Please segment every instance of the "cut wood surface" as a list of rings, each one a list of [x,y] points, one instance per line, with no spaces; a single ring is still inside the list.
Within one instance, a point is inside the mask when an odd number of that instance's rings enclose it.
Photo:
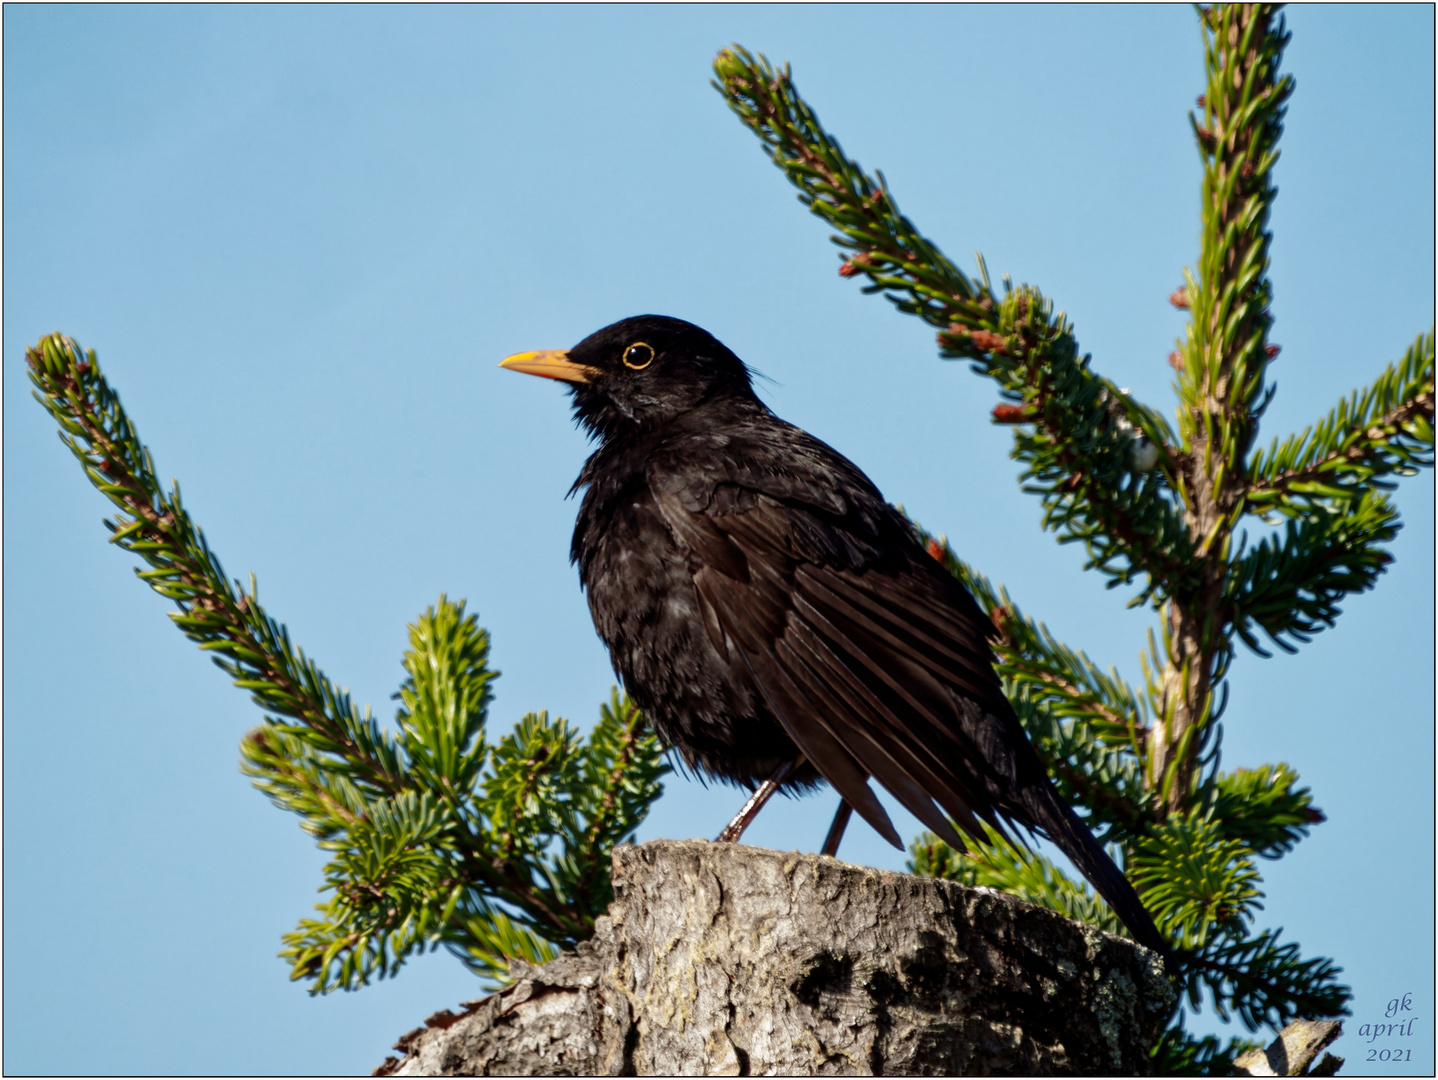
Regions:
[[[1142,1074],[1174,1000],[1158,956],[1130,942],[990,890],[845,864],[831,858],[709,842],[663,840],[615,849],[615,900],[592,940],[540,968],[515,963],[516,982],[499,993],[437,1014],[400,1040],[380,1075]]]

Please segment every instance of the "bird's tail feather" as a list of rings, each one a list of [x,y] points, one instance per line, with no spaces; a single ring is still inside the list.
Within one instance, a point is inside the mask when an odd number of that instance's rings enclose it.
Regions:
[[[1049,781],[1027,785],[1021,799],[1033,821],[1064,853],[1090,882],[1128,929],[1135,941],[1155,951],[1167,961],[1170,952],[1169,947],[1130,883],[1086,826],[1060,797]]]

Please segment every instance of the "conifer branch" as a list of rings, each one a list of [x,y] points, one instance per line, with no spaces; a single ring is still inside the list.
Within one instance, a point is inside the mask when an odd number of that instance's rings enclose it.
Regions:
[[[975,327],[997,330],[994,298],[988,284],[977,285],[957,268],[898,212],[881,174],[874,180],[845,156],[837,141],[830,137],[794,88],[788,66],[779,72],[764,58],[735,45],[720,52],[713,66],[719,81],[712,83],[743,122],[758,135],[773,160],[799,190],[800,201],[844,234],[836,242],[855,251],[847,276],[862,272],[873,283],[867,291],[885,290],[892,303],[936,326],[945,327],[958,316]]]
[[[554,944],[528,928],[513,921],[506,912],[487,903],[477,894],[469,892],[459,906],[453,921],[463,929],[445,938],[445,948],[488,985],[500,986],[510,981],[509,960],[518,959],[537,966],[556,958],[561,952]]]
[[[1106,741],[1118,745],[1140,743],[1147,736],[1143,705],[1136,691],[1111,668],[1104,672],[1087,655],[1058,641],[1043,623],[1023,613],[1003,586],[998,586],[954,553],[946,537],[933,537],[915,523],[915,527],[931,554],[974,596],[994,624],[995,636],[990,640],[1000,662],[1000,673],[1027,687],[1034,698],[1046,700],[1057,716],[1082,718],[1099,729]]]
[[[1205,811],[1219,824],[1223,836],[1237,841],[1256,855],[1272,859],[1290,851],[1313,827],[1327,819],[1313,804],[1310,789],[1298,786],[1298,775],[1289,765],[1281,764],[1253,769],[1240,768],[1216,777]]]
[[[1306,642],[1322,628],[1333,626],[1341,610],[1337,602],[1347,595],[1368,590],[1393,558],[1383,547],[1397,537],[1399,513],[1385,494],[1370,488],[1341,511],[1330,511],[1319,505],[1310,506],[1303,520],[1287,522],[1283,535],[1267,537],[1233,562],[1225,586],[1226,614],[1239,637],[1258,655],[1269,656],[1254,637],[1253,627],[1261,628],[1271,641],[1286,652],[1296,652],[1295,642]]]
[[[1186,990],[1190,1007],[1199,1010],[1203,988],[1208,988],[1216,1014],[1226,1023],[1234,1013],[1251,1032],[1265,1025],[1278,1029],[1292,1019],[1348,1015],[1351,992],[1335,978],[1343,970],[1327,958],[1300,959],[1298,943],[1277,944],[1281,929],[1263,931],[1253,938],[1223,939],[1205,952],[1183,957],[1181,962],[1197,976],[1189,980]]]
[[[1277,190],[1272,177],[1286,102],[1295,84],[1278,70],[1288,35],[1274,5],[1216,5],[1202,14],[1208,81],[1201,103],[1204,118],[1190,117],[1204,169],[1201,203],[1201,243],[1198,269],[1175,299],[1191,310],[1178,381],[1183,456],[1176,482],[1199,570],[1195,585],[1174,596],[1166,611],[1164,666],[1156,727],[1148,762],[1149,780],[1171,814],[1181,812],[1191,795],[1200,754],[1215,715],[1213,697],[1231,661],[1230,628],[1223,616],[1234,528],[1245,511],[1248,482],[1247,454],[1268,400],[1263,381],[1271,355],[1267,342],[1270,300],[1268,215]]]
[[[616,845],[633,841],[633,823],[640,818],[655,794],[663,768],[651,753],[645,753],[654,741],[637,706],[614,691],[608,704],[602,706],[600,723],[589,741],[595,752],[590,755],[577,800],[584,814],[578,824],[583,838],[576,848],[577,862],[570,872],[574,881],[568,890],[575,895],[590,895],[595,880],[609,873],[609,853]]]
[[[909,846],[908,872],[924,876],[940,877],[972,886],[998,889],[1025,901],[1055,911],[1068,918],[1094,925],[1117,936],[1127,936],[1127,931],[1105,902],[1081,882],[1075,881],[1042,855],[1015,845],[985,824],[987,842],[967,838],[968,852],[958,852],[930,832],[925,832]]]
[[[1118,842],[1143,831],[1151,819],[1151,800],[1145,788],[1140,761],[1125,749],[1110,748],[1095,733],[1092,727],[1081,720],[1057,718],[1044,703],[1031,700],[1029,696],[1006,679],[1005,687],[1017,716],[1062,798],[1086,811],[1086,824],[1105,842]]]
[[[960,271],[900,213],[881,172],[871,178],[842,151],[795,89],[788,67],[777,71],[767,60],[736,45],[722,51],[715,60],[716,88],[798,190],[801,202],[836,229],[835,243],[855,253],[840,268],[844,276],[862,275],[870,281],[864,292],[883,292],[896,307],[941,328],[938,338],[942,356],[975,360],[975,370],[994,379],[1016,412],[1014,422],[1035,425],[1032,431],[1016,429],[1014,454],[1027,465],[1024,477],[1046,505],[1044,523],[1065,541],[1083,541],[1092,565],[1111,577],[1113,586],[1148,578],[1136,603],[1188,588],[1193,580],[1192,554],[1182,519],[1166,494],[1175,479],[1172,435],[1164,418],[1089,369],[1089,357],[1080,358],[1071,325],[1036,288],[1007,283],[1002,297],[996,296],[981,257],[978,283]]]
[[[1349,395],[1316,424],[1257,455],[1250,466],[1247,502],[1261,511],[1275,510],[1289,516],[1301,515],[1317,501],[1358,498],[1369,487],[1391,487],[1390,475],[1412,475],[1419,467],[1432,466],[1434,446],[1434,334],[1432,328],[1411,345],[1400,362],[1389,367],[1371,386]]]
[[[1261,1047],[1261,1043],[1247,1038],[1231,1038],[1222,1044],[1214,1034],[1197,1038],[1177,1026],[1167,1030],[1150,1054],[1152,1076],[1232,1076],[1234,1060],[1242,1054]]]
[[[1128,876],[1161,929],[1182,951],[1200,950],[1218,937],[1240,938],[1264,894],[1257,887],[1259,875],[1243,842],[1223,836],[1222,824],[1200,811],[1182,815],[1174,815],[1151,829],[1133,845],[1133,853],[1127,865]]]
[[[472,615],[443,597],[411,626],[395,734],[383,730],[327,678],[259,604],[253,578],[247,592],[232,585],[174,489],[167,494],[95,356],[61,335],[51,335],[26,352],[36,397],[61,427],[61,436],[93,482],[118,508],[111,542],[140,556],[151,568],[136,573],[180,608],[171,619],[270,715],[241,742],[241,769],[276,805],[299,814],[302,826],[330,853],[320,919],[303,919],[280,953],[317,994],[392,976],[412,953],[444,944],[486,978],[501,978],[509,956],[540,960],[589,936],[611,897],[609,851],[632,833],[660,792],[665,765],[657,741],[633,705],[614,695],[587,742],[565,721],[533,713],[492,747],[483,736],[495,672],[488,667],[489,639]]]
[[[1199,272],[1188,284],[1185,299],[1192,312],[1180,376],[1180,393],[1184,403],[1180,426],[1187,446],[1204,457],[1202,472],[1212,482],[1191,494],[1200,512],[1208,499],[1224,504],[1229,488],[1222,481],[1221,466],[1238,464],[1246,452],[1262,410],[1263,378],[1270,358],[1267,345],[1271,288],[1267,275],[1271,235],[1265,228],[1276,190],[1272,177],[1285,107],[1294,85],[1291,76],[1278,76],[1278,66],[1288,37],[1273,5],[1214,5],[1203,18],[1209,84],[1202,100],[1203,120],[1189,115],[1205,168],[1202,197],[1203,219]]]
[[[179,609],[169,617],[264,709],[301,722],[284,729],[310,743],[316,750],[343,755],[352,780],[370,793],[395,793],[402,786],[395,743],[351,703],[302,652],[293,647],[284,628],[263,613],[254,590],[236,593],[218,560],[182,505],[177,483],[168,495],[159,484],[150,458],[100,370],[93,350],[83,353],[73,341],[59,334],[46,337],[25,354],[36,398],[61,427],[61,439],[81,463],[89,479],[119,509],[114,520],[105,522],[114,544],[141,557],[152,569],[135,573]]]

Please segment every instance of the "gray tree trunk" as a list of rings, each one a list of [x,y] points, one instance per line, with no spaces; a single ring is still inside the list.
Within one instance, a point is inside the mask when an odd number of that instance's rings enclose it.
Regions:
[[[1147,1048],[1161,1031],[1174,999],[1157,956],[1133,943],[989,890],[848,865],[831,858],[698,841],[654,841],[614,851],[615,901],[590,942],[542,967],[515,964],[516,983],[497,994],[433,1016],[395,1046],[404,1056],[385,1060],[380,1075],[613,1075],[1072,1074],[1144,1074]]]

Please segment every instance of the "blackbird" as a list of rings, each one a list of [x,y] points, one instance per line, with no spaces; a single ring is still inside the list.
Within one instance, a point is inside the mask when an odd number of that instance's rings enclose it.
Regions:
[[[710,334],[681,319],[648,315],[622,320],[587,337],[572,349],[517,353],[500,366],[568,383],[576,418],[598,444],[570,491],[584,490],[571,548],[596,626],[628,694],[691,770],[758,790],[721,838],[735,840],[764,800],[778,788],[803,790],[826,780],[843,799],[824,851],[832,855],[851,808],[901,850],[899,835],[867,782],[872,777],[935,833],[963,851],[960,832],[983,839],[982,821],[1000,832],[1018,826],[1047,836],[1072,860],[1142,944],[1166,954],[1166,945],[1131,886],[1085,825],[1057,794],[1001,688],[989,642],[994,626],[971,596],[926,550],[911,526],[852,462],[821,441],[774,415],[754,394],[746,364]]]

